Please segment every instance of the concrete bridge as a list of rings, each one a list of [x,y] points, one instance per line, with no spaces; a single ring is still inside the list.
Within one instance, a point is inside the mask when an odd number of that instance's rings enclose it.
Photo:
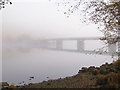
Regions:
[[[41,44],[42,42],[41,46],[42,48],[52,50],[64,51],[71,52],[84,53],[89,54],[93,54],[106,55],[110,55],[114,56],[112,55],[116,56],[117,54],[117,44],[116,43],[114,44],[108,44],[108,50],[106,51],[101,51],[97,50],[99,51],[93,50],[85,50],[85,41],[88,40],[99,40],[103,37],[89,37],[91,38],[87,37],[83,38],[85,37],[81,38],[60,38],[48,39],[40,40]],[[77,42],[76,49],[67,49],[63,48],[63,42],[65,42],[66,41],[76,41]],[[51,47],[52,46],[54,47]]]

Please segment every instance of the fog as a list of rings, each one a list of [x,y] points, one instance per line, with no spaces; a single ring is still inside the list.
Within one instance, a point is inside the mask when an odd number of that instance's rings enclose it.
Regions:
[[[63,14],[64,10],[65,9],[62,9],[55,4],[55,2],[50,2],[46,0],[44,2],[43,0],[38,2],[33,1],[31,0],[31,2],[21,2],[17,2],[17,0],[13,1],[13,5],[6,6],[6,7],[2,12],[3,15],[2,16],[3,22],[2,20],[3,32],[3,37],[11,38],[9,37],[15,38],[25,36],[25,35],[34,38],[41,38],[66,37],[77,37],[96,36],[100,36],[103,34],[99,31],[97,30],[97,26],[93,24],[89,25],[88,25],[81,23],[79,15],[74,14],[69,17],[71,18],[67,18],[67,16]],[[60,11],[56,11],[59,7]]]
[[[2,14],[0,14],[0,81],[2,81]],[[0,11],[0,13],[1,13],[1,12]]]
[[[13,4],[11,5],[6,5],[6,8],[0,11],[0,16],[2,20],[0,20],[0,32],[1,40],[0,44],[2,52],[0,54],[2,58],[0,60],[1,60],[0,64],[2,64],[3,69],[0,69],[2,73],[3,77],[2,76],[3,81],[9,82],[11,84],[17,84],[23,80],[27,83],[32,82],[27,79],[31,76],[35,76],[35,80],[31,81],[34,82],[40,82],[44,80],[48,80],[47,76],[51,77],[48,79],[53,79],[57,78],[70,76],[76,74],[81,67],[85,66],[87,67],[92,65],[96,66],[100,66],[102,64],[106,62],[112,62],[113,60],[110,56],[94,55],[87,55],[83,53],[68,52],[56,51],[41,49],[39,41],[43,39],[65,38],[91,37],[99,37],[103,36],[101,32],[97,29],[97,25],[90,23],[89,25],[84,23],[83,24],[80,20],[80,16],[74,13],[69,18],[65,15],[64,14],[64,8],[59,7],[55,4],[55,0],[50,2],[47,0],[12,0]],[[94,42],[93,40],[93,43],[87,41],[85,45],[85,49],[97,49],[104,45],[102,41]],[[76,49],[76,42],[72,42],[67,41],[69,42],[63,42],[63,48],[71,49]],[[1,78],[0,81],[2,81]]]

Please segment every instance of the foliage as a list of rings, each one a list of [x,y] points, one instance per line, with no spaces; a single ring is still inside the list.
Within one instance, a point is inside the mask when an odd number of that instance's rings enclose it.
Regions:
[[[12,85],[11,85],[7,88],[16,88],[16,86]]]
[[[7,86],[8,86],[10,85],[6,82],[1,82],[0,85],[2,84],[2,87]]]
[[[118,60],[112,64],[114,64],[114,66],[117,70],[118,71],[120,72],[120,60]]]
[[[5,4],[11,4],[13,3],[9,0],[0,0],[0,10],[3,8],[5,8]]]
[[[110,64],[106,63],[102,65],[99,67],[90,66],[89,68],[84,67],[80,70],[79,71],[78,73],[83,73],[88,72],[94,75],[103,74],[105,75],[111,72],[118,73],[120,72],[120,60],[116,60],[118,61],[114,61],[114,62]]]
[[[83,67],[81,70],[80,69],[78,73],[83,73],[88,72],[94,75],[96,75],[100,73],[100,72],[99,68],[93,67],[95,66],[91,66],[88,68]]]
[[[120,73],[116,73],[112,72],[106,75],[103,74],[101,75],[102,74],[98,75],[97,83],[96,84],[101,86],[103,88],[120,88],[120,83],[119,85],[120,81],[120,80],[119,76],[120,78]]]

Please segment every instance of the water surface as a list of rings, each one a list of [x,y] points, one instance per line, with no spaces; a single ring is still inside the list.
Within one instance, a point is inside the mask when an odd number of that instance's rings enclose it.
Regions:
[[[3,81],[5,81],[11,84],[15,84],[20,85],[23,81],[26,83],[35,83],[40,82],[46,80],[53,79],[62,78],[70,76],[77,74],[80,68],[83,67],[95,66],[99,66],[106,62],[110,63],[114,60],[110,57],[112,56],[98,55],[92,55],[80,53],[71,52],[55,51],[38,48],[16,48],[12,47],[12,48],[9,47],[5,48],[4,46],[3,51],[3,55],[2,60],[3,58],[2,67],[2,72],[3,78],[2,76]],[[68,49],[73,47],[74,50],[75,48],[75,43],[74,43],[70,46],[68,46],[69,48]],[[93,45],[89,43],[87,48],[85,49],[91,49],[89,48],[94,46]],[[66,49],[68,44],[69,45],[68,42],[63,44]],[[32,76],[36,77],[35,78],[31,80],[28,78]],[[99,46],[100,45],[96,43],[95,46]]]

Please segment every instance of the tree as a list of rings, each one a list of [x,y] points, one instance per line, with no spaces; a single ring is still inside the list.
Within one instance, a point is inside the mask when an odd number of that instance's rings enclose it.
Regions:
[[[120,0],[110,0],[112,1],[108,0],[109,1],[105,0],[64,0],[64,4],[63,2],[61,3],[65,5],[65,7],[68,7],[67,11],[63,13],[69,15],[73,13],[77,10],[81,10],[82,14],[84,17],[84,22],[89,21],[99,25],[99,30],[103,32],[104,36],[105,37],[100,39],[103,40],[104,40],[106,44],[112,44],[117,43],[118,45],[118,59],[120,59]],[[83,9],[81,9],[81,7],[82,5]],[[60,5],[60,3],[57,4]],[[106,1],[108,2],[105,2]],[[115,2],[112,2],[113,1]]]
[[[9,0],[0,0],[0,10],[3,8],[5,8],[5,4],[11,4],[13,3]]]

